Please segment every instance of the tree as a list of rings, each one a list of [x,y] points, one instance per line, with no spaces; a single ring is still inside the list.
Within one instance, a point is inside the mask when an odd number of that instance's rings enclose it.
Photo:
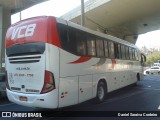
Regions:
[[[160,52],[159,51],[155,51],[151,54],[147,55],[146,56],[147,59],[145,64],[148,66],[149,66],[154,63],[159,61],[157,60],[160,60]]]

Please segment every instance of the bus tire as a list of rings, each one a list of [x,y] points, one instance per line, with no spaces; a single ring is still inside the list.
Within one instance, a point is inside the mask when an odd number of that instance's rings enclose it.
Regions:
[[[106,96],[106,86],[104,82],[102,81],[101,80],[98,84],[97,89],[96,102],[99,103],[103,102]]]

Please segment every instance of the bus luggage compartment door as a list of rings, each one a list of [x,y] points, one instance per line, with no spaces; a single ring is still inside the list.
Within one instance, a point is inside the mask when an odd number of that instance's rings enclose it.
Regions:
[[[71,105],[78,104],[78,76],[74,77],[70,77],[60,78],[59,94],[59,107],[63,107]]]
[[[93,95],[92,90],[92,75],[86,75],[84,76],[79,76],[79,103],[80,103],[87,100],[91,99]]]

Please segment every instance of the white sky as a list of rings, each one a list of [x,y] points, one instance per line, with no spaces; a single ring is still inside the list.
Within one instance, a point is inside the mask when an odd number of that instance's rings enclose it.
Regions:
[[[139,35],[138,40],[137,38],[136,47],[137,45],[140,49],[142,46],[146,46],[147,48],[151,48],[159,46],[160,49],[160,30],[156,30],[156,31],[149,32],[145,34]]]
[[[22,17],[22,20],[28,18],[37,16],[46,15],[54,16],[59,17],[68,12],[77,7],[81,4],[81,0],[49,0],[49,1],[39,4],[27,9],[22,11],[21,13]],[[156,46],[160,46],[160,30],[156,30],[158,31],[155,31],[140,35],[139,36],[137,40],[136,44],[140,49],[142,46],[146,46],[148,48],[152,48]],[[11,18],[12,24],[19,21],[20,20],[19,13],[12,15]],[[85,2],[89,0],[84,0]]]
[[[32,17],[45,15],[50,16],[48,15],[52,16],[59,17],[68,12],[77,7],[81,4],[81,0],[51,0],[44,2],[36,5],[32,7],[22,11],[21,14],[22,20],[28,18]],[[19,13],[12,15],[11,20],[12,18],[12,24],[19,21],[20,20],[19,15]],[[84,2],[85,2],[89,0],[84,0]]]

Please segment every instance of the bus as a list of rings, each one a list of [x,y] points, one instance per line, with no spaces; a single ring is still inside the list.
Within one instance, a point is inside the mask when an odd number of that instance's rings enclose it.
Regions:
[[[6,82],[7,86],[7,96],[10,101],[24,106],[44,108],[54,109],[77,104],[85,101],[94,98],[99,102],[103,102],[107,94],[108,93],[113,91],[135,83],[138,81],[143,79],[143,64],[145,60],[145,56],[139,51],[135,45],[128,42],[112,36],[95,31],[89,29],[65,20],[51,16],[40,16],[37,17],[26,19],[11,25],[6,34],[6,72],[7,78]]]

